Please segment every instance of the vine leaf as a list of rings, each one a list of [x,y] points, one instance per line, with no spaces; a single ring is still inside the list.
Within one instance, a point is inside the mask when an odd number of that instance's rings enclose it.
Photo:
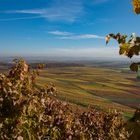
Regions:
[[[116,41],[120,44],[122,44],[126,43],[126,41],[127,35],[122,35],[119,33],[115,34],[117,35],[110,33],[112,34],[107,35],[105,39],[107,45],[111,38],[112,38],[116,40],[118,40]]]
[[[127,56],[131,58],[134,56],[132,55],[139,55],[140,49],[140,45],[135,44],[135,45],[130,48],[128,53]]]
[[[140,14],[140,0],[133,0],[132,4],[134,5],[134,11],[136,14]]]
[[[137,72],[138,71],[138,67],[139,67],[137,63],[132,63],[130,66],[131,71],[133,71]]]
[[[127,42],[126,38],[127,40],[127,35],[122,35],[119,33],[115,34],[117,35],[110,33],[112,34],[107,35],[105,39],[106,39],[105,42],[106,40],[106,44],[108,44],[111,38],[115,39],[118,43],[120,46],[119,46],[120,48],[119,53],[120,55],[124,55],[130,58],[131,58],[135,55],[139,55],[140,51],[140,37],[135,37],[135,33],[131,33],[133,34],[131,35],[129,40]],[[140,63],[133,63],[130,67],[131,70],[134,71],[138,71],[138,66],[139,68]]]
[[[105,38],[106,46],[108,44],[111,38],[110,35],[107,35]]]
[[[130,44],[129,43],[125,43],[120,45],[120,49],[119,54],[122,55],[123,54],[127,55],[129,51],[130,47]]]

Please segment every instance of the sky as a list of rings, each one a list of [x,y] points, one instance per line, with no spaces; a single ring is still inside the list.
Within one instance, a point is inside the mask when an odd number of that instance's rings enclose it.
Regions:
[[[119,57],[118,52],[118,45],[115,41],[111,41],[107,47],[105,44],[105,35],[112,33],[119,33],[131,35],[134,31],[138,35],[140,35],[139,25],[140,23],[140,16],[135,14],[134,14],[132,5],[130,0],[70,0],[6,0],[0,0],[0,56],[37,56],[60,57]]]

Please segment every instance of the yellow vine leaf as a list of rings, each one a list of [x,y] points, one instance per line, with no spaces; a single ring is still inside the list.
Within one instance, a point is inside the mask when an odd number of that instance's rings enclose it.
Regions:
[[[140,0],[133,0],[132,3],[134,6],[134,11],[136,14],[140,14]]]
[[[122,55],[123,54],[127,55],[129,51],[130,47],[130,44],[129,43],[125,43],[120,45],[120,49],[119,54]]]

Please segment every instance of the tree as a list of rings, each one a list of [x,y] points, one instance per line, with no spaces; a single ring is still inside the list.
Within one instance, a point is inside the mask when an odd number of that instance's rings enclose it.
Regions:
[[[122,35],[119,33],[116,34],[116,35],[112,33],[106,36],[106,43],[107,45],[111,38],[116,39],[119,44],[119,49],[120,47],[119,53],[120,55],[124,55],[130,58],[131,58],[135,55],[139,55],[140,51],[140,38],[139,36],[135,36],[135,33],[131,33],[133,34],[129,37],[129,40],[127,40],[128,36],[126,35]],[[134,11],[136,14],[140,14],[140,0],[133,0],[132,3],[134,7]],[[136,63],[132,63],[130,66],[130,68],[132,71],[136,71],[137,72],[140,65],[140,62]]]

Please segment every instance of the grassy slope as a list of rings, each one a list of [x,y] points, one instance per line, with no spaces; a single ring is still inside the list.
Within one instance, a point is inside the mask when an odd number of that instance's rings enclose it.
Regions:
[[[133,111],[134,111],[134,107],[138,107],[140,104],[140,92],[139,94],[140,87],[140,83],[139,81],[135,82],[135,74],[128,74],[122,73],[117,70],[106,69],[102,68],[80,67],[68,67],[70,68],[64,67],[66,68],[51,68],[47,70],[43,70],[41,73],[40,77],[38,79],[38,84],[42,86],[46,83],[46,84],[49,82],[53,82],[56,86],[58,90],[58,98],[83,106],[95,106],[104,110],[112,109],[116,109],[120,111],[123,111],[125,116],[130,117]]]

